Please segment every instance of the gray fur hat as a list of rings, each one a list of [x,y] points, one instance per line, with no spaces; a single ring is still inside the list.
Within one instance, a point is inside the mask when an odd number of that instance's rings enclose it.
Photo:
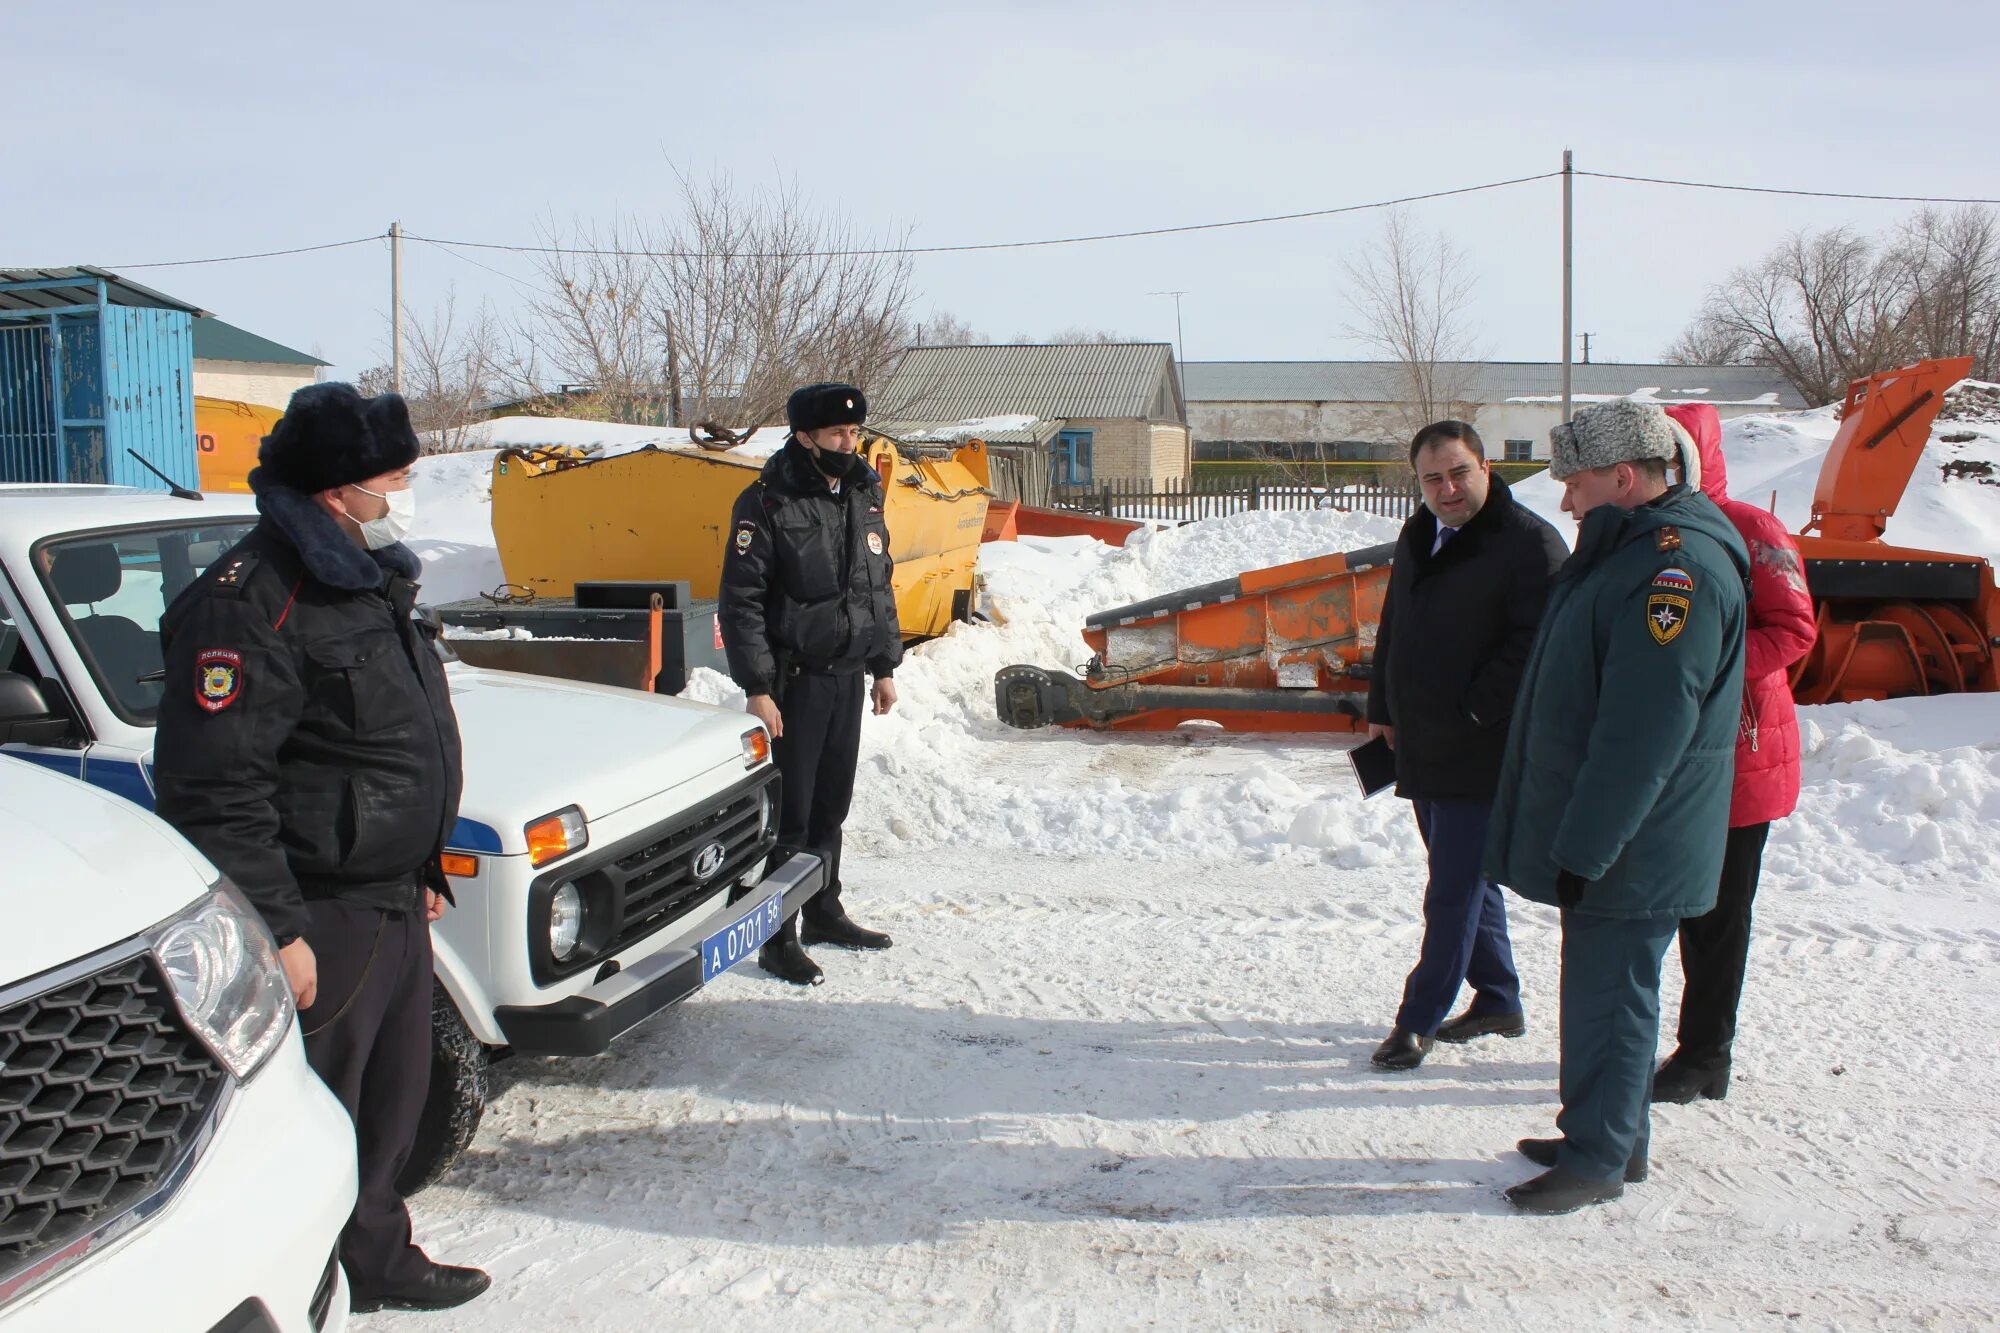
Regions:
[[[1580,471],[1610,466],[1617,463],[1654,459],[1685,469],[1688,462],[1669,416],[1657,405],[1630,399],[1613,399],[1584,408],[1568,423],[1552,427],[1550,476],[1559,481]]]

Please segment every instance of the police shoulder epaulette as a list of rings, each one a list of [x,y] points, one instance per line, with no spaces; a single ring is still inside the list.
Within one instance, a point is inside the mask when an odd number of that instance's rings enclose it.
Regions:
[[[1656,549],[1661,552],[1669,552],[1679,550],[1682,544],[1682,539],[1677,526],[1663,526],[1657,530],[1656,543]]]
[[[236,553],[220,568],[211,582],[211,589],[218,596],[241,598],[251,578],[258,567],[260,558],[255,551]]]

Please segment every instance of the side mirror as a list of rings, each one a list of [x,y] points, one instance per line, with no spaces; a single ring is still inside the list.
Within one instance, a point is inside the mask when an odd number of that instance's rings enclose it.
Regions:
[[[18,673],[0,672],[0,743],[55,744],[67,737],[70,729],[67,719],[52,712],[38,683]]]

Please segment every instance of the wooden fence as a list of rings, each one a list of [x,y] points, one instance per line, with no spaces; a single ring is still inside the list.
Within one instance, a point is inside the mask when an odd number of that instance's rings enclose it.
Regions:
[[[1341,482],[1328,486],[1256,479],[1196,477],[1192,478],[1114,479],[1083,486],[1053,486],[1050,495],[1057,506],[1114,517],[1185,522],[1254,510],[1301,511],[1324,510],[1361,512],[1403,519],[1413,513],[1421,498],[1413,483],[1379,481]]]

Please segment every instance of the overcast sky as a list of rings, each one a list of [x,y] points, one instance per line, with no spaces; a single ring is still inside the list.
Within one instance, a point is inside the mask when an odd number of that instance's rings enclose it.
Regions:
[[[749,182],[790,176],[818,203],[878,232],[911,228],[916,246],[1035,239],[1327,208],[1556,170],[1568,146],[1581,170],[1904,195],[2000,196],[1991,126],[1995,51],[1989,5],[1929,3],[1258,4],[715,4],[426,0],[305,7],[271,4],[0,0],[2,267],[88,263],[110,267],[308,245],[404,228],[449,239],[532,243],[541,222],[656,214],[675,206],[674,166]],[[1351,337],[1342,262],[1379,232],[1379,212],[1164,237],[917,260],[918,313],[942,309],[999,338],[1083,326],[1172,341],[1178,287],[1190,360],[1366,356]],[[1576,316],[1599,360],[1651,361],[1685,322],[1709,284],[1802,226],[1893,224],[1911,205],[1724,194],[1586,179],[1577,182]],[[316,255],[128,272],[132,277],[352,372],[386,359],[387,252],[375,243]],[[1474,260],[1477,341],[1497,359],[1559,357],[1559,184],[1552,180],[1412,207],[1413,220],[1448,233]],[[460,302],[511,311],[531,263],[406,246],[406,299],[421,313],[455,285]]]

